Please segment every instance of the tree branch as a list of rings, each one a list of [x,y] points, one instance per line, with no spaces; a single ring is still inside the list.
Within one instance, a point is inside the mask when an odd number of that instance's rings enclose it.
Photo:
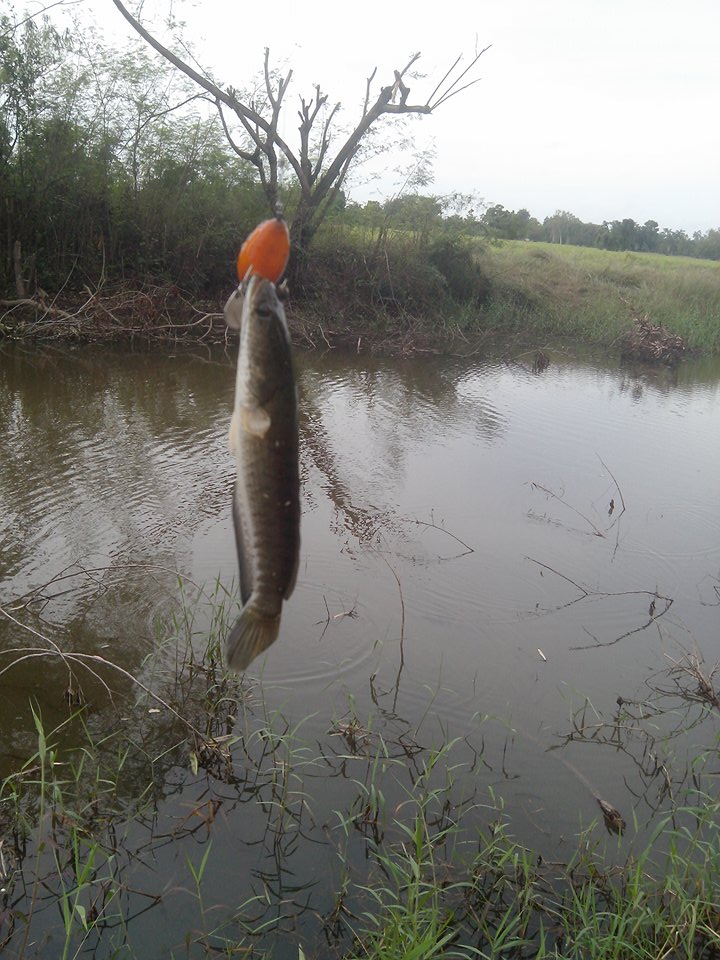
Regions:
[[[216,100],[215,104],[218,111],[225,136],[229,144],[233,150],[239,157],[257,168],[263,174],[262,166],[259,155],[260,152],[258,147],[251,153],[243,149],[237,144],[232,136],[227,124],[221,103]]]
[[[491,48],[489,44],[476,55],[466,68],[438,98],[434,103],[431,104],[432,96],[428,102],[432,110],[436,109],[443,103],[456,94],[478,82],[478,78],[458,89],[457,86],[461,81],[475,65],[486,51]],[[450,74],[461,58],[458,58],[446,77]]]
[[[419,52],[412,55],[401,70],[394,70],[393,82],[381,88],[373,103],[371,91],[377,68],[368,76],[360,120],[325,168],[329,156],[332,126],[341,104],[336,104],[324,121],[317,142],[317,157],[311,159],[313,129],[329,98],[316,85],[314,98],[300,101],[300,151],[299,158],[278,133],[279,118],[292,76],[292,70],[277,81],[270,68],[269,48],[265,49],[263,72],[266,101],[258,109],[253,102],[243,102],[232,87],[222,89],[175,54],[149,33],[128,10],[122,0],[112,0],[117,9],[138,34],[159,54],[211,96],[218,110],[228,142],[238,156],[256,168],[267,199],[274,211],[279,187],[278,151],[284,156],[297,178],[300,190],[291,230],[298,221],[293,240],[302,239],[302,246],[307,244],[342,186],[363,139],[375,122],[384,115],[430,114],[447,100],[471,86],[476,80],[460,84],[488,48],[481,50],[458,76],[453,78],[461,58],[457,58],[425,103],[409,103],[410,89],[404,79],[420,56]],[[232,110],[255,147],[254,151],[246,150],[233,140],[223,112],[223,106]],[[269,107],[269,118],[259,111]]]

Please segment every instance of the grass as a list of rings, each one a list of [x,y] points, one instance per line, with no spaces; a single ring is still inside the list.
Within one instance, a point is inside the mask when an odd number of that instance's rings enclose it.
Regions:
[[[567,863],[544,864],[534,852],[513,842],[507,822],[499,821],[481,836],[478,852],[462,872],[454,864],[449,878],[447,864],[437,857],[442,835],[431,836],[420,806],[414,827],[405,826],[406,839],[389,852],[376,852],[378,877],[365,891],[370,909],[361,916],[365,929],[349,956],[356,960],[392,960],[436,957],[531,957],[540,960],[617,960],[621,958],[690,960],[717,956],[720,949],[720,847],[717,828],[720,824],[720,804],[705,797],[700,805],[681,808],[659,822],[647,846],[621,866],[609,868],[601,851],[582,836],[575,856]]]
[[[331,342],[335,335],[346,339],[371,338],[388,348],[403,348],[414,338],[443,344],[501,335],[533,341],[568,338],[619,348],[619,341],[632,327],[634,318],[646,316],[687,340],[691,349],[710,354],[720,352],[720,266],[717,262],[655,254],[620,252],[528,241],[498,241],[490,243],[471,238],[419,237],[399,231],[368,237],[336,227],[319,235],[309,268],[306,288],[299,293],[293,314],[299,336],[312,343]]]
[[[359,717],[352,700],[322,740],[304,732],[309,717],[290,722],[280,711],[269,712],[261,685],[245,685],[223,671],[218,645],[231,611],[218,584],[203,597],[187,592],[182,609],[165,632],[165,642],[178,650],[174,673],[162,677],[162,697],[148,692],[148,676],[133,697],[94,716],[87,706],[71,709],[65,722],[48,731],[37,708],[29,710],[37,748],[0,786],[2,905],[0,943],[9,957],[77,957],[91,953],[109,957],[271,957],[279,943],[308,960],[422,960],[435,957],[695,960],[720,957],[720,802],[699,792],[697,768],[683,790],[664,793],[665,806],[650,822],[650,833],[634,823],[630,843],[612,835],[599,839],[599,822],[582,825],[569,855],[551,862],[513,836],[512,817],[492,790],[479,788],[462,752],[463,742],[449,737],[424,745],[390,713]],[[718,716],[712,672],[695,657],[672,663],[673,695],[696,710]],[[586,730],[575,721],[576,735],[606,736],[602,729]],[[629,713],[628,737],[641,723]],[[314,879],[301,877],[317,861]],[[703,678],[705,694],[698,700],[698,677]],[[240,844],[231,827],[240,823]],[[333,804],[322,802],[331,788]]]
[[[491,293],[479,316],[479,323],[511,332],[536,332],[549,336],[569,336],[609,345],[614,344],[629,328],[634,318],[646,315],[672,332],[687,338],[691,348],[708,353],[720,353],[720,263],[695,259],[649,254],[604,251],[596,249],[517,241],[507,241],[482,247],[477,259],[490,285]]]

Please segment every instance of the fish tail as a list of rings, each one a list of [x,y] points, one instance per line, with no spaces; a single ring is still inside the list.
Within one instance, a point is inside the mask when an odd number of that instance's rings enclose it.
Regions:
[[[280,622],[280,616],[274,617],[262,617],[249,605],[244,608],[226,640],[225,648],[227,665],[230,669],[240,672],[245,670],[253,660],[276,640],[279,632]]]

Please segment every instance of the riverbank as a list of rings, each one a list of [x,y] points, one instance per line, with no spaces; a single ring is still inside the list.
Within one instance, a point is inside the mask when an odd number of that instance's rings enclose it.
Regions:
[[[588,248],[516,241],[507,241],[481,249],[477,257],[480,267],[488,278],[492,292],[480,314],[480,322],[485,326],[516,331],[536,330],[542,336],[568,336],[613,347],[617,345],[628,331],[634,319],[646,317],[686,340],[690,349],[708,353],[720,353],[720,262],[654,254],[614,252]]]
[[[321,234],[306,276],[291,292],[288,315],[294,339],[300,345],[325,347],[348,343],[358,350],[410,354],[421,351],[468,353],[497,338],[535,345],[579,339],[619,353],[636,320],[644,319],[683,339],[692,352],[720,353],[720,263],[681,257],[617,252],[533,242],[505,241],[490,244],[456,237],[419,242],[405,235],[356,237],[343,230]],[[228,337],[221,311],[225,293],[200,301],[170,283],[134,285],[118,282],[75,293],[0,301],[0,339],[98,341],[226,341]]]

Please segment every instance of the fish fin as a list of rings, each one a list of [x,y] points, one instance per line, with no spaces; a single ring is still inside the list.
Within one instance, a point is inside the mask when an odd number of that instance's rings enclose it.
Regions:
[[[242,429],[251,434],[260,438],[263,438],[271,426],[271,420],[270,416],[264,408],[259,406],[255,407],[244,405],[240,406],[240,416]]]
[[[245,545],[245,535],[242,518],[237,502],[237,498],[234,493],[232,501],[232,509],[240,578],[240,592],[243,605],[248,602],[254,588],[252,573],[252,568],[248,560],[248,552]]]
[[[261,617],[251,607],[245,607],[226,640],[226,660],[228,668],[238,672],[244,671],[254,659],[272,644],[277,639],[280,625],[280,616],[272,618]]]
[[[231,293],[224,307],[224,316],[226,324],[233,329],[240,330],[242,323],[242,316],[244,301],[244,294],[241,284]]]

